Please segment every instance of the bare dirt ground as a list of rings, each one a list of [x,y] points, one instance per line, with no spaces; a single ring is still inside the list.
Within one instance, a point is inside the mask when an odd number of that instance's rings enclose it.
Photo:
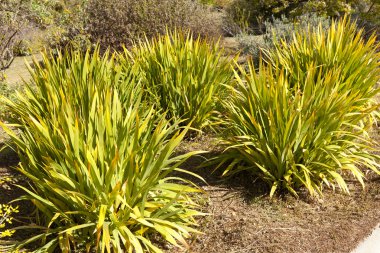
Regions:
[[[268,198],[268,189],[264,184],[247,173],[243,173],[227,180],[221,180],[217,173],[210,174],[210,170],[199,171],[208,183],[203,185],[205,201],[204,211],[210,213],[208,217],[201,219],[199,228],[205,234],[194,237],[187,252],[200,253],[208,253],[227,252],[231,253],[266,252],[292,252],[296,253],[315,252],[337,252],[347,253],[352,251],[358,244],[362,240],[371,233],[372,229],[380,222],[380,177],[368,171],[366,188],[363,190],[362,186],[355,181],[348,180],[351,196],[329,189],[325,189],[323,198],[312,198],[303,192],[298,199],[286,194],[277,196],[272,199]],[[206,138],[200,141],[188,143],[182,147],[187,150],[209,147],[210,141]],[[186,165],[190,168],[194,168],[199,161],[195,160]]]
[[[234,177],[232,185],[215,185],[204,187],[209,200],[206,209],[212,216],[202,221],[201,230],[206,234],[195,239],[190,248],[190,252],[241,252],[343,252],[347,253],[355,248],[358,243],[370,233],[380,220],[380,209],[379,180],[369,183],[365,192],[361,190],[359,185],[353,184],[351,197],[330,191],[326,191],[323,200],[317,201],[306,198],[296,199],[290,196],[283,196],[271,200],[265,195],[259,195],[261,189],[254,189],[246,190],[253,182],[248,175],[241,175],[239,179]]]
[[[6,80],[7,83],[12,87],[21,83],[25,80],[25,81],[29,80],[30,76],[29,70],[27,69],[26,64],[32,64],[33,60],[34,59],[38,61],[42,59],[42,57],[40,54],[36,54],[31,56],[17,57],[14,60],[11,67],[5,70]]]

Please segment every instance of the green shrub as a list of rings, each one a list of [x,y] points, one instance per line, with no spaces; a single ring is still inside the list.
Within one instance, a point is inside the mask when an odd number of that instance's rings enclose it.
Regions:
[[[39,252],[53,252],[58,249],[63,252],[92,252],[96,251],[117,252],[141,252],[145,251],[162,252],[149,238],[152,233],[160,234],[166,242],[176,245],[180,243],[186,245],[185,239],[192,232],[196,232],[191,226],[195,225],[194,216],[200,215],[191,196],[200,190],[187,186],[188,181],[177,177],[170,177],[168,175],[195,152],[173,157],[173,151],[187,132],[185,128],[181,133],[175,132],[176,123],[168,124],[164,115],[157,115],[154,108],[141,103],[139,83],[132,71],[124,71],[115,61],[114,57],[107,54],[101,57],[97,50],[93,55],[76,53],[59,54],[56,59],[44,56],[43,66],[36,63],[36,69],[32,74],[33,82],[26,87],[25,95],[19,95],[17,102],[5,100],[10,110],[18,116],[18,126],[21,131],[19,137],[1,122],[1,125],[10,135],[17,148],[20,159],[19,171],[29,178],[32,183],[31,190],[20,186],[27,194],[22,198],[31,200],[38,210],[36,224],[29,229],[36,229],[38,234],[17,245],[18,249],[32,242],[39,246]]]
[[[77,7],[83,7],[83,6],[87,0],[72,0],[68,1],[54,0],[9,0],[11,8],[7,8],[17,12],[35,26],[42,29],[47,29],[53,26],[59,26],[63,24],[68,21],[70,22],[75,20],[67,20],[74,15],[70,12],[74,11],[78,11]],[[16,6],[19,9],[15,9]]]
[[[48,29],[48,35],[46,38],[46,44],[51,48],[55,50],[70,46],[71,48],[84,51],[89,47],[94,45],[90,40],[90,36],[85,25],[87,21],[88,17],[86,10],[86,5],[89,0],[71,0],[69,1],[61,2],[50,5],[50,10],[53,14],[54,22]]]
[[[47,46],[56,49],[70,44],[76,48],[85,49],[85,45],[89,44],[88,41],[88,36],[84,30],[84,24],[86,17],[84,14],[84,10],[87,0],[72,0],[68,1],[54,0],[8,0],[0,2],[0,35],[2,30],[7,27],[1,24],[2,20],[6,19],[10,20],[9,24],[14,28],[15,26],[20,31],[18,35],[14,37],[14,49],[15,55],[23,55],[31,53],[29,47],[39,47],[38,43],[42,42],[43,46]],[[41,34],[45,35],[42,38]]]
[[[98,40],[103,47],[110,46],[117,49],[121,47],[122,44],[131,45],[133,41],[146,37],[150,38],[158,34],[164,34],[167,30],[179,29],[190,30],[195,34],[204,37],[218,37],[220,33],[218,22],[218,12],[213,12],[206,6],[197,1],[187,0],[140,0],[142,1],[128,0],[117,1],[109,0],[90,0],[87,7],[88,20],[86,26],[86,30],[90,35],[91,40],[96,43]]]
[[[250,55],[255,61],[260,59],[263,50],[266,49],[270,48],[270,44],[266,42],[263,35],[250,35],[245,33],[241,33],[236,36],[236,37],[238,44],[239,42],[239,47],[242,53],[245,54]]]
[[[288,44],[292,42],[294,38],[294,33],[302,33],[306,30],[315,28],[321,25],[321,29],[325,31],[328,30],[331,24],[331,20],[329,18],[315,14],[304,14],[292,20],[287,18],[284,16],[278,19],[274,18],[271,22],[265,22],[266,32],[264,39],[268,45],[267,48],[273,48],[276,41],[284,40]]]
[[[233,0],[231,4],[226,8],[228,15],[234,21],[243,29],[249,28],[254,30],[257,29],[255,32],[261,33],[263,26],[263,21],[271,17],[272,12],[267,8],[276,1],[269,0],[271,1],[248,0]]]
[[[191,33],[184,34],[180,32],[174,32],[140,44],[133,49],[131,53],[127,52],[124,62],[128,61],[128,54],[132,55],[133,60],[142,73],[144,86],[147,93],[147,97],[161,109],[167,113],[167,117],[175,122],[182,119],[182,125],[187,125],[191,123],[192,127],[199,129],[212,126],[217,120],[217,115],[215,109],[220,98],[225,92],[224,85],[230,82],[233,77],[233,72],[230,64],[231,60],[223,57],[223,50],[219,48],[218,43],[210,45],[206,41],[199,39],[194,39]]]
[[[348,192],[348,188],[343,178],[345,171],[351,172],[364,186],[362,169],[368,168],[378,172],[378,156],[371,153],[373,142],[368,136],[366,130],[368,119],[378,106],[373,104],[373,99],[378,91],[375,87],[380,75],[379,65],[380,57],[373,39],[365,43],[355,31],[355,27],[346,19],[332,25],[328,32],[322,29],[296,34],[294,42],[289,45],[284,42],[276,51],[268,53],[272,60],[272,65],[266,66],[261,65],[257,73],[251,63],[248,72],[241,68],[242,77],[237,76],[239,87],[233,91],[231,99],[226,100],[224,110],[228,113],[227,124],[231,126],[225,141],[228,149],[218,158],[223,162],[231,163],[223,173],[228,174],[236,173],[242,170],[248,170],[256,174],[271,186],[271,196],[278,190],[286,190],[296,195],[299,188],[303,186],[312,194],[322,193],[323,185],[332,186],[338,185],[344,192]]]

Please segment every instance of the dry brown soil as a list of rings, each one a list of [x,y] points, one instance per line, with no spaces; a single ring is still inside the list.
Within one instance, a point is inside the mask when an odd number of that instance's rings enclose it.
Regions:
[[[206,202],[204,209],[211,216],[201,219],[199,228],[205,234],[194,237],[190,243],[190,247],[184,252],[203,253],[212,253],[227,252],[231,253],[266,252],[291,252],[295,253],[316,252],[324,253],[329,252],[337,252],[347,253],[353,250],[372,230],[380,221],[380,177],[368,171],[366,187],[364,191],[360,184],[353,180],[348,179],[351,195],[342,194],[337,190],[325,189],[323,198],[312,198],[303,192],[298,199],[286,194],[277,196],[272,199],[268,198],[268,189],[264,184],[247,173],[243,173],[227,180],[222,180],[216,174],[211,174],[207,171],[198,171],[208,182],[202,186]],[[190,150],[210,147],[211,141],[206,138],[195,143],[187,143],[183,148]],[[199,162],[195,159],[194,163],[190,162],[187,166],[193,167]]]
[[[292,252],[296,253],[315,252],[338,252],[347,253],[354,249],[359,242],[368,235],[371,231],[380,221],[380,177],[369,173],[365,191],[354,181],[349,181],[351,192],[351,196],[325,189],[323,198],[318,199],[309,197],[305,192],[298,199],[286,194],[277,196],[272,199],[268,197],[268,189],[263,183],[246,173],[241,174],[227,180],[220,179],[218,172],[211,174],[209,169],[195,170],[206,179],[206,183],[198,182],[204,191],[203,197],[200,201],[203,205],[203,210],[210,215],[199,219],[199,228],[204,234],[194,236],[189,241],[189,246],[186,250],[163,245],[167,252],[217,253],[223,252],[236,253],[261,252]],[[17,157],[11,151],[0,157],[0,177],[11,176],[16,183],[27,185],[26,180],[11,168],[17,164]],[[1,186],[0,203],[5,203],[22,195],[22,191],[11,183]],[[32,221],[26,217],[33,211],[33,206],[27,202],[19,203],[20,210],[15,225],[28,224]],[[181,150],[193,150],[212,146],[213,139],[205,137],[196,141],[186,142],[182,145]],[[185,168],[193,168],[206,158],[195,157],[185,164]],[[13,239],[20,239],[28,236],[27,231],[19,231]]]

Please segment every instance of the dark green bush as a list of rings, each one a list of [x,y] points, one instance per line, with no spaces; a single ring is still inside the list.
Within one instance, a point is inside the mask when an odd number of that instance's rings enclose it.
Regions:
[[[336,18],[348,14],[358,13],[360,15],[370,13],[372,17],[377,12],[375,11],[379,4],[377,0],[365,0],[361,1],[357,0],[306,0],[284,0],[280,1],[274,0],[268,0],[264,1],[260,0],[234,0],[227,9],[227,11],[234,21],[240,24],[246,23],[255,33],[261,33],[265,32],[265,21],[269,19],[278,18],[285,16],[290,19],[293,19],[305,14],[315,13],[319,16],[332,17]]]
[[[359,11],[355,16],[356,16],[358,20],[357,21],[359,26],[365,29],[366,33],[365,36],[367,37],[371,36],[372,33],[376,33],[379,38],[380,34],[380,1],[373,0],[373,4],[372,4],[368,7]]]

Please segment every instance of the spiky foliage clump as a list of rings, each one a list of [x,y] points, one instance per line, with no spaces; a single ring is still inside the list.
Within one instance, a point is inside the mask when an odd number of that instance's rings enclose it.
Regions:
[[[375,87],[380,78],[379,70],[380,64],[379,44],[377,44],[375,36],[371,36],[367,41],[363,37],[363,30],[358,30],[355,23],[351,21],[349,17],[345,17],[337,21],[333,21],[329,29],[323,28],[321,24],[317,27],[309,27],[305,32],[298,32],[293,35],[293,43],[288,43],[281,41],[275,42],[275,49],[271,51],[267,51],[267,56],[269,63],[276,68],[284,69],[291,78],[291,83],[300,83],[304,82],[308,74],[308,70],[315,65],[321,73],[322,76],[326,76],[330,72],[334,75],[339,75],[339,90],[343,95],[347,92],[356,97],[355,107],[359,108],[358,114],[363,106],[368,108],[376,104],[373,100],[374,96],[378,91]]]
[[[191,33],[174,32],[151,40],[147,40],[143,43],[139,44],[132,52],[127,52],[125,59],[130,59],[130,54],[135,63],[141,71],[145,91],[148,98],[161,109],[167,112],[167,118],[175,121],[183,120],[182,125],[188,125],[191,121],[191,126],[200,130],[214,125],[219,120],[215,109],[220,99],[225,93],[224,85],[229,83],[233,77],[233,73],[229,59],[223,57],[223,53],[218,44],[209,44],[206,40],[194,39]]]
[[[169,243],[186,245],[185,238],[195,231],[192,227],[195,223],[194,216],[201,214],[191,196],[200,190],[190,186],[186,180],[176,177],[169,177],[169,174],[194,153],[174,156],[173,151],[186,133],[186,129],[178,133],[177,122],[169,124],[164,115],[156,115],[157,111],[152,107],[141,102],[140,87],[133,70],[127,71],[115,62],[114,56],[107,54],[101,56],[96,50],[94,54],[69,52],[55,58],[44,56],[43,66],[36,63],[36,70],[32,73],[32,83],[28,85],[24,95],[19,95],[16,102],[4,100],[10,111],[17,115],[18,121],[15,126],[21,130],[20,136],[12,132],[8,126],[0,124],[10,134],[20,157],[19,171],[28,177],[33,185],[31,189],[23,188],[27,194],[22,198],[31,200],[37,209],[38,218],[35,225],[28,228],[37,230],[37,235],[19,244],[17,249],[33,242],[40,246],[35,252],[53,252],[58,249],[63,252],[91,252],[95,251],[110,252],[162,252],[151,240],[150,235],[154,233],[159,234]]]
[[[225,142],[228,149],[219,157],[222,163],[230,163],[224,174],[232,174],[244,170],[249,170],[267,182],[271,188],[271,195],[280,190],[285,190],[297,195],[297,190],[301,187],[306,187],[310,194],[322,193],[323,185],[334,187],[338,186],[345,192],[349,192],[344,177],[345,172],[349,172],[364,185],[364,168],[369,168],[378,173],[378,156],[372,153],[374,142],[368,136],[371,119],[378,107],[373,97],[379,92],[376,86],[380,76],[379,64],[380,56],[374,37],[365,42],[347,18],[333,23],[329,30],[319,29],[296,33],[291,44],[282,43],[275,51],[268,54],[271,63],[267,66],[261,65],[257,71],[251,63],[248,71],[240,67],[239,71],[241,75],[236,74],[238,89],[231,88],[233,95],[224,103],[227,114],[227,123],[230,127]]]

